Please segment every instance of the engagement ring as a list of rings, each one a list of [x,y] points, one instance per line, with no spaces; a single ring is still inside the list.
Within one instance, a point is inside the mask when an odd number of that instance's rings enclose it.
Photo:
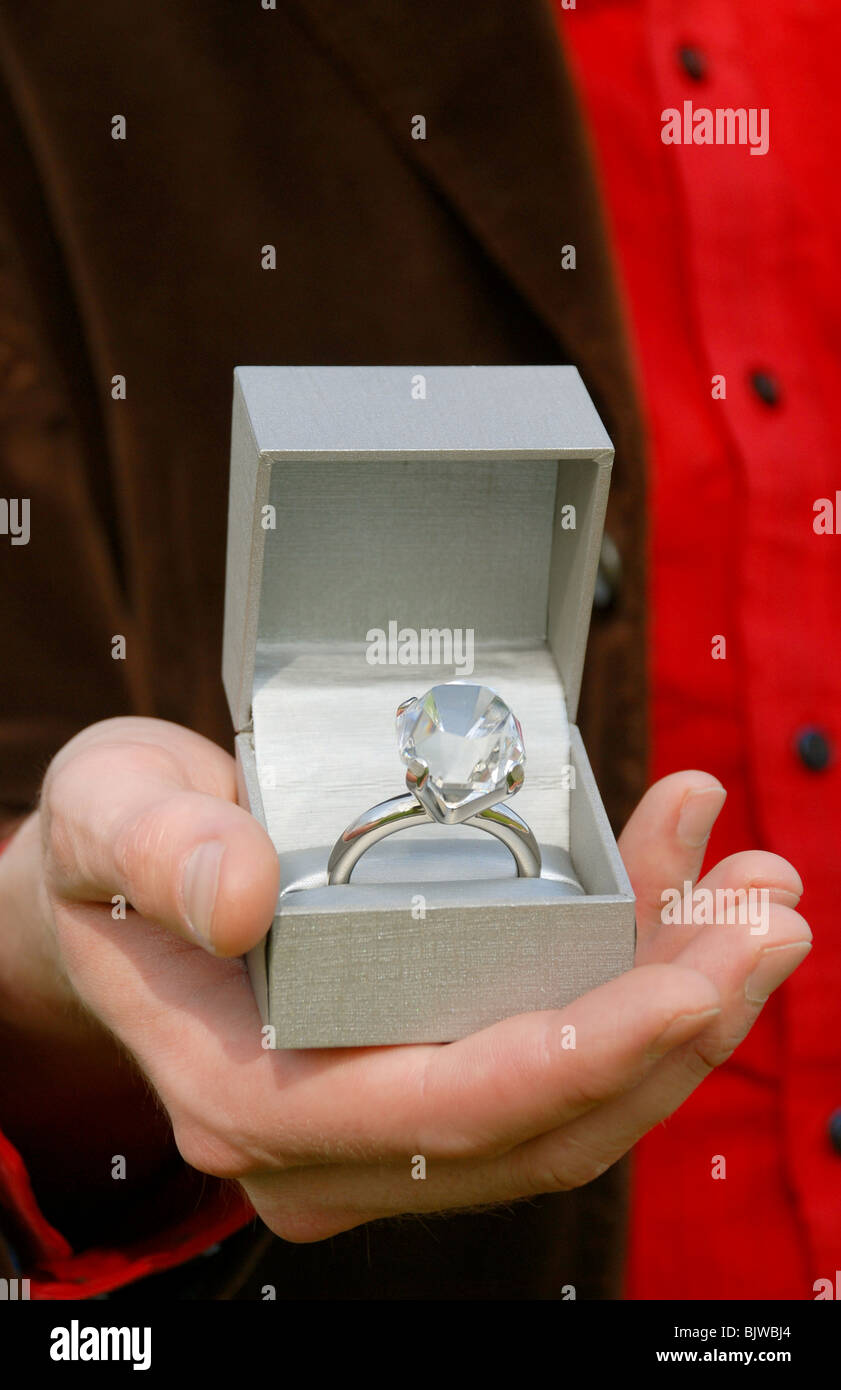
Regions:
[[[526,757],[521,725],[505,701],[489,687],[456,681],[433,687],[421,697],[405,700],[396,711],[399,754],[406,767],[407,792],[374,806],[344,831],[332,849],[328,863],[328,884],[346,884],[359,858],[373,845],[397,831],[431,822],[447,825],[462,824],[484,830],[504,843],[515,859],[518,877],[540,877],[542,856],[536,838],[525,821],[502,802],[516,794],[523,783]]]

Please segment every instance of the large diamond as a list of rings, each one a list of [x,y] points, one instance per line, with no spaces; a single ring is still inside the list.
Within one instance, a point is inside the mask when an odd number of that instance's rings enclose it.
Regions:
[[[501,797],[520,784],[525,754],[521,727],[508,705],[491,688],[462,682],[452,682],[434,687],[421,697],[408,703],[398,712],[397,725],[400,757],[415,772],[419,762],[429,767],[425,789],[444,810],[453,811],[498,791]]]

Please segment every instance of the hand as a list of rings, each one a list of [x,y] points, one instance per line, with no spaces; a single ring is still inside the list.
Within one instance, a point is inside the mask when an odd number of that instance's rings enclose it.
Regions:
[[[235,804],[234,762],[218,747],[175,725],[145,719],[116,719],[86,729],[60,752],[47,772],[40,811],[25,824],[0,860],[0,910],[16,934],[0,954],[0,993],[6,1026],[33,1033],[84,1026],[117,1076],[113,1037],[130,1052],[160,1097],[184,1160],[205,1173],[238,1180],[263,1221],[287,1241],[314,1241],[386,1215],[482,1205],[581,1185],[595,1178],[676,1108],[746,1034],[766,999],[808,952],[811,932],[794,909],[803,889],[795,869],[773,853],[745,852],[716,864],[703,882],[710,887],[769,887],[772,896],[766,935],[752,935],[748,926],[663,926],[660,892],[696,879],[724,793],[708,774],[689,771],[670,776],[648,790],[619,841],[638,899],[637,967],[560,1010],[520,1015],[450,1044],[272,1052],[261,1047],[261,1024],[241,954],[262,938],[272,918],[278,887],[277,855],[259,823]],[[125,922],[112,918],[112,898],[121,893],[131,906]],[[413,1156],[426,1158],[426,1181],[411,1178]],[[569,1023],[576,1029],[575,1049],[562,1046]],[[57,1150],[68,1136],[52,1135]]]

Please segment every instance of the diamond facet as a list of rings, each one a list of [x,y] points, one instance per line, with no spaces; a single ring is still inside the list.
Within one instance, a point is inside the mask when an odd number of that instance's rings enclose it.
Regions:
[[[397,727],[400,757],[417,780],[420,766],[429,768],[423,788],[444,815],[465,809],[469,815],[471,803],[492,796],[498,800],[520,788],[525,757],[522,729],[512,711],[500,696],[489,687],[456,681],[434,687],[419,698],[402,704],[398,710]]]

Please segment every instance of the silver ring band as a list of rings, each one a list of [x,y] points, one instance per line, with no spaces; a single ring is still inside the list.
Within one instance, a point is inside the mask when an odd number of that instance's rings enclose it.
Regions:
[[[413,793],[405,793],[374,806],[344,831],[334,846],[328,862],[327,881],[329,885],[348,883],[356,863],[367,850],[384,838],[403,829],[427,823],[435,823],[435,818]],[[486,831],[506,845],[515,860],[518,877],[539,877],[541,870],[541,852],[535,836],[524,820],[507,806],[496,803],[459,823]]]

